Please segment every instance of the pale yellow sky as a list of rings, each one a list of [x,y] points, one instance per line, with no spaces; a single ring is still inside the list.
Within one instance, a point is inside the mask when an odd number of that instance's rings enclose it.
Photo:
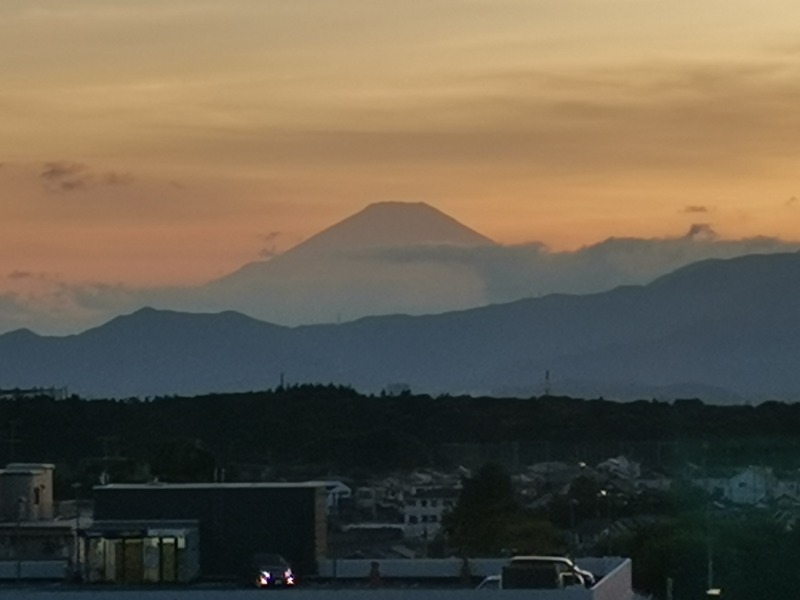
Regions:
[[[573,248],[612,236],[678,236],[696,222],[709,222],[725,238],[764,235],[800,240],[800,131],[800,5],[792,0],[403,0],[225,0],[2,0],[0,8],[0,280],[15,272],[43,273],[69,281],[92,280],[148,284],[196,282],[219,276],[259,256],[267,241],[283,250],[371,202],[383,200],[426,201],[499,242],[514,243],[538,240],[557,248]]]

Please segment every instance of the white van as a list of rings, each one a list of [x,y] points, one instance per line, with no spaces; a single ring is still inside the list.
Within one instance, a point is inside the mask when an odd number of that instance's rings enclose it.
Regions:
[[[595,584],[596,579],[593,574],[575,565],[573,561],[567,557],[561,556],[515,556],[503,570],[500,580],[500,589],[547,588],[561,588],[572,585],[581,585],[588,588]]]

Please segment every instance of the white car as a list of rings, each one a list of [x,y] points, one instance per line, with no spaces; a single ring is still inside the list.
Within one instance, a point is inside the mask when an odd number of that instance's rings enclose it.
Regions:
[[[552,569],[552,576],[556,578],[554,585],[561,587],[577,584],[587,588],[592,587],[596,582],[596,577],[590,572],[575,565],[571,559],[561,556],[517,556],[512,558],[508,566],[504,568],[504,572],[510,569],[509,577],[516,572],[518,576],[524,573],[526,568],[537,569],[545,568]],[[508,588],[528,587],[532,582],[521,583],[518,577],[510,578],[507,585],[503,585],[503,575],[488,575],[475,589],[492,590]],[[522,569],[522,573],[518,571]]]
[[[485,577],[476,588],[478,590],[496,590],[501,589],[501,575],[490,575]]]

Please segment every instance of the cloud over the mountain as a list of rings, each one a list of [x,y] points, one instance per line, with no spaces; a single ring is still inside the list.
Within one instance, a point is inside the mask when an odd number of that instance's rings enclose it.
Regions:
[[[694,224],[684,236],[651,239],[633,238],[613,238],[573,251],[555,252],[538,243],[489,247],[421,246],[410,248],[395,248],[375,251],[372,256],[381,260],[413,263],[436,262],[467,266],[478,272],[486,284],[487,302],[501,302],[553,293],[592,293],[623,285],[646,284],[660,276],[693,262],[713,258],[731,258],[747,254],[800,251],[800,242],[787,242],[773,237],[759,237],[737,240],[720,240],[709,224]]]
[[[332,260],[343,260],[345,269],[358,265],[359,271],[339,271],[335,262],[314,263],[309,273],[277,272],[257,285],[233,289],[207,287],[137,288],[115,284],[68,284],[56,276],[20,270],[5,275],[5,294],[0,297],[0,332],[25,326],[42,333],[72,333],[144,306],[195,311],[239,310],[260,319],[291,325],[320,321],[320,306],[327,308],[324,319],[333,320],[340,313],[346,320],[387,312],[378,299],[392,298],[400,277],[412,273],[438,278],[434,281],[411,279],[403,288],[414,294],[414,313],[439,312],[556,293],[585,294],[608,290],[618,286],[644,284],[688,264],[710,258],[724,259],[749,254],[800,251],[800,244],[771,237],[757,237],[735,240],[720,239],[709,224],[697,223],[683,235],[661,238],[613,238],[572,251],[552,251],[543,244],[461,246],[440,244],[361,249]],[[261,236],[267,252],[279,234],[275,232]],[[362,282],[366,273],[382,275]],[[442,298],[450,297],[451,307],[442,305]],[[443,296],[442,285],[451,291]]]
[[[57,274],[17,269],[0,278],[0,326],[0,332],[21,328],[29,328],[38,332],[57,334],[72,333],[97,325],[118,314],[138,307],[144,292],[118,284],[94,283],[68,283]]]

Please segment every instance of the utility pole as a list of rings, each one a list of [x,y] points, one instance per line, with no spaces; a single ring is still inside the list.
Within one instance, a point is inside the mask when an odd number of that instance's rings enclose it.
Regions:
[[[712,590],[714,587],[713,582],[714,578],[713,553],[713,546],[711,532],[711,500],[706,492],[705,505],[706,546],[707,560],[707,590]],[[703,463],[704,487],[708,488],[709,473],[708,472],[708,460],[709,442],[703,441]]]
[[[708,541],[707,555],[708,554],[707,561],[708,559],[707,568],[707,590],[711,590],[714,589],[713,562],[713,548],[709,536]]]
[[[16,578],[18,585],[21,580],[22,570],[21,533],[21,528],[25,499],[24,495],[17,498],[17,512],[15,548],[16,560]]]
[[[74,546],[73,544],[73,575],[74,581],[80,581],[82,578],[82,566],[79,536],[80,528],[80,519],[81,515],[80,506],[80,490],[82,486],[80,482],[76,482],[71,485],[74,491],[75,513]]]

